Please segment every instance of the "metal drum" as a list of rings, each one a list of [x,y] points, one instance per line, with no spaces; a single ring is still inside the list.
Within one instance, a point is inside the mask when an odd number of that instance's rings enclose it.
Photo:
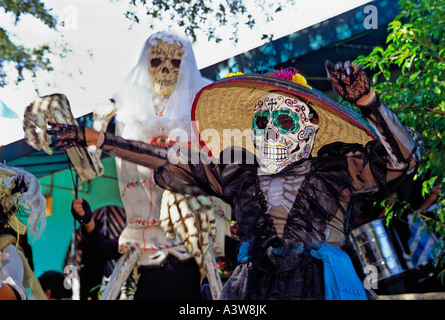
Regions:
[[[400,263],[395,247],[392,242],[385,226],[385,219],[377,219],[355,228],[351,233],[351,241],[355,248],[358,257],[363,268],[370,265],[375,266],[378,272],[378,281],[403,273],[404,271]]]

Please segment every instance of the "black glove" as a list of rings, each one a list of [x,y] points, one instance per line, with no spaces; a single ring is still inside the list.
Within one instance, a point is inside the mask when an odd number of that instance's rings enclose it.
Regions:
[[[362,97],[370,92],[370,82],[364,70],[360,66],[352,65],[350,61],[346,61],[345,63],[338,63],[334,66],[330,61],[326,61],[325,66],[328,74],[328,78],[331,82],[333,88],[341,97],[350,102],[354,103]]]
[[[49,147],[54,148],[56,151],[65,150],[72,147],[87,147],[86,140],[85,127],[81,126],[72,125],[66,124],[53,123],[48,121],[48,124],[53,128],[49,130],[48,129],[47,133],[54,136],[56,140],[49,145]]]
[[[84,200],[82,200],[82,207],[85,212],[84,216],[80,216],[74,209],[72,204],[71,212],[75,220],[82,224],[86,224],[90,222],[92,218],[92,212],[90,206],[88,202]]]

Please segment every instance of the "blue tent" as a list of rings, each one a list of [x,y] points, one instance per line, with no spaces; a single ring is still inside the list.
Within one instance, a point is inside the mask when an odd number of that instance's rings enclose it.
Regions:
[[[7,107],[5,103],[1,100],[0,101],[0,117],[11,118],[19,118],[18,116],[14,111]]]

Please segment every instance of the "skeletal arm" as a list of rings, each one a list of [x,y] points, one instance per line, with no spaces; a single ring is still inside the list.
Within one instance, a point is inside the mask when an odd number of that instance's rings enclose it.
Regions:
[[[356,186],[361,186],[357,189],[366,189],[389,182],[413,172],[420,161],[423,153],[422,147],[423,143],[419,134],[412,130],[405,127],[391,110],[381,102],[377,94],[371,89],[369,80],[363,69],[347,61],[343,63],[338,63],[334,66],[330,62],[326,63],[328,77],[335,91],[346,100],[357,105],[363,115],[374,128],[380,141],[386,152],[372,159],[361,159],[354,157],[349,158],[349,167]],[[368,149],[367,154],[368,158],[372,157],[371,153],[378,151]]]
[[[409,174],[417,166],[421,159],[423,151],[421,147],[422,141],[419,134],[414,131],[409,129],[404,126],[393,112],[384,104],[380,100],[377,94],[372,91],[366,96],[357,102],[363,115],[367,118],[369,122],[374,128],[377,134],[378,138],[385,148],[387,152],[388,170],[406,170]]]

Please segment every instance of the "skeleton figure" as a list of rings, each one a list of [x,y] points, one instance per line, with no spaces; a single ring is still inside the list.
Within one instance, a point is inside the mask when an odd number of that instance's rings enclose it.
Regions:
[[[344,98],[357,104],[367,122],[349,109],[317,92],[283,78],[278,79],[265,75],[242,75],[217,81],[202,89],[197,95],[192,109],[194,118],[201,121],[210,120],[207,127],[199,125],[198,134],[212,127],[220,134],[229,128],[237,128],[241,135],[245,126],[257,126],[256,130],[266,130],[271,118],[278,122],[269,126],[276,134],[271,143],[279,139],[277,132],[281,132],[284,146],[287,133],[296,134],[293,138],[303,151],[299,160],[278,168],[287,157],[274,157],[279,172],[272,174],[256,161],[251,161],[252,145],[239,143],[233,138],[234,144],[222,152],[218,162],[208,158],[207,153],[197,154],[189,148],[167,148],[125,139],[110,134],[72,126],[71,131],[83,131],[105,152],[155,169],[157,184],[178,193],[187,188],[217,196],[231,204],[234,220],[238,221],[238,233],[240,244],[237,266],[221,292],[220,299],[274,299],[367,299],[374,296],[365,290],[364,284],[358,276],[347,252],[349,234],[361,211],[361,204],[384,192],[402,185],[415,170],[423,155],[414,131],[406,130],[398,119],[370,88],[370,83],[363,69],[346,62],[327,66],[333,88]],[[280,113],[272,103],[259,114],[258,108],[266,101],[273,102],[279,99],[279,95],[265,96],[279,91],[285,102]],[[60,139],[55,146],[62,146],[72,139],[56,126],[54,134]],[[312,128],[317,128],[306,121],[316,117],[319,128],[314,144],[310,141]],[[260,143],[270,138],[255,132],[256,145],[264,152],[269,150]],[[299,99],[307,101],[317,114],[305,111],[305,105],[299,103]],[[295,144],[283,152],[285,156],[294,154]],[[307,157],[304,152],[307,144],[313,147],[311,156]],[[285,111],[286,99],[295,110]],[[259,162],[267,160],[262,155]],[[302,135],[297,135],[302,126]]]
[[[69,124],[78,124],[72,114],[69,102],[66,96],[62,94],[54,94],[46,96],[40,97],[36,99],[26,108],[24,113],[23,128],[26,142],[37,150],[42,150],[51,156],[53,150],[48,146],[51,142],[49,135],[47,135],[47,121]],[[102,174],[103,170],[103,166],[98,159],[92,157],[91,154],[86,147],[74,147],[66,150],[67,157],[73,166],[76,172],[81,180],[87,180]]]
[[[205,274],[209,281],[212,297],[218,298],[221,290],[221,281],[218,273],[215,267],[215,261],[213,255],[213,242],[219,243],[223,243],[225,233],[223,229],[229,225],[223,223],[226,221],[221,206],[215,203],[217,200],[212,197],[200,196],[193,196],[171,192],[166,190],[163,194],[160,217],[161,221],[160,225],[164,231],[168,239],[173,239],[179,236],[187,249],[194,257],[199,267],[202,278]],[[217,228],[223,237],[218,240],[217,235]]]
[[[255,106],[254,112],[252,136],[255,145],[260,151],[260,166],[261,170],[267,173],[276,173],[280,171],[287,165],[291,163],[308,157],[313,147],[315,137],[315,133],[318,129],[317,120],[314,116],[314,111],[309,115],[310,108],[303,102],[295,98],[286,97],[282,94],[274,93],[270,93],[259,99]]]
[[[153,35],[146,41],[138,63],[128,75],[120,89],[109,103],[98,106],[94,112],[95,119],[93,128],[99,131],[105,131],[110,120],[115,116],[116,122],[116,134],[131,139],[166,146],[179,142],[183,146],[197,147],[197,142],[191,139],[190,111],[194,96],[201,88],[211,82],[201,77],[189,42],[170,32],[160,32]],[[224,238],[224,226],[230,227],[223,212],[231,212],[222,202],[215,205],[210,198],[176,194],[162,189],[155,184],[153,170],[116,158],[119,188],[126,213],[128,224],[119,239],[120,251],[128,252],[140,251],[135,266],[160,266],[170,253],[182,261],[194,256],[201,274],[201,280],[205,275],[214,278],[212,289],[215,298],[219,295],[221,285],[215,264],[212,257],[213,247],[212,243],[216,238],[215,232],[217,223],[221,226],[222,242]],[[101,150],[89,145],[89,149],[99,160]],[[112,293],[104,298],[112,298]]]

